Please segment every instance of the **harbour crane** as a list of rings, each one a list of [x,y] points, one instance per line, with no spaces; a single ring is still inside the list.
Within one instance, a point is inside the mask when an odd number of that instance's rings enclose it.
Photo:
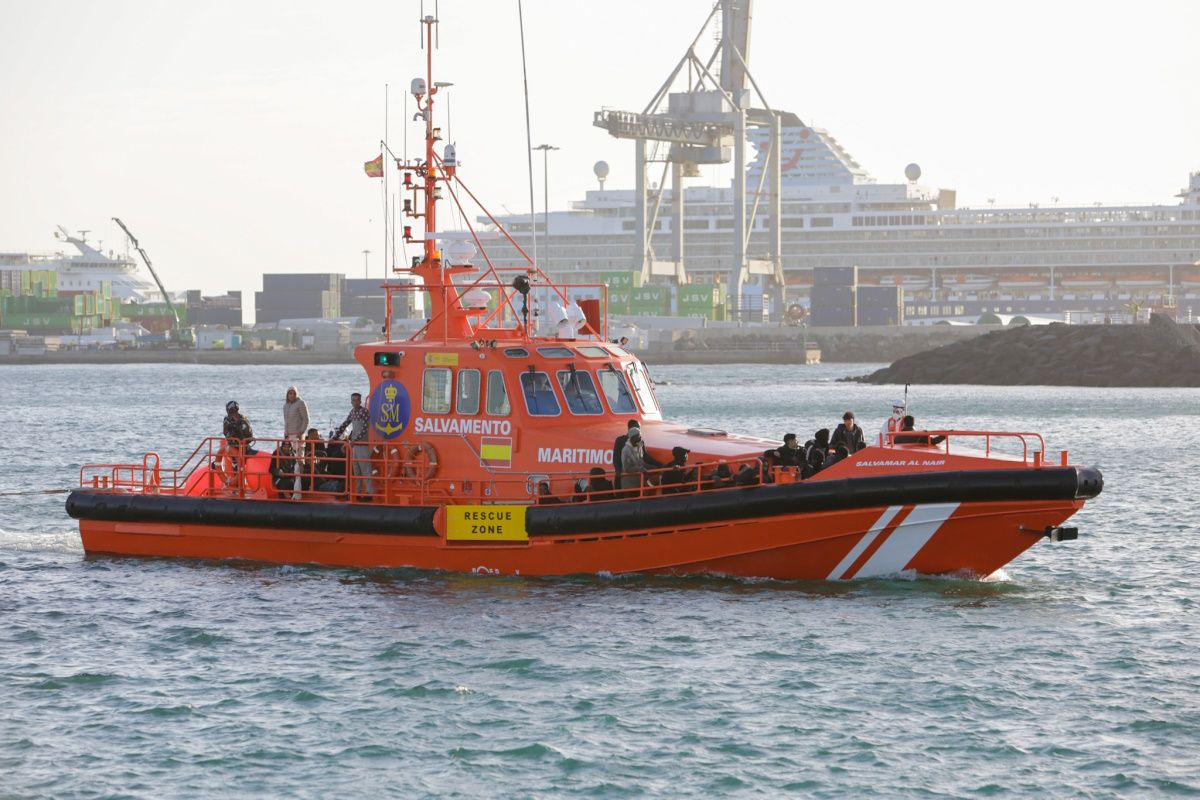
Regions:
[[[179,315],[161,280],[155,271],[147,254],[133,234],[120,218],[112,217],[113,221],[124,231],[141,257],[155,281],[169,310],[175,321],[174,328],[179,328]]]
[[[672,276],[679,285],[687,281],[684,265],[684,194],[682,178],[699,176],[697,165],[733,162],[733,198],[732,261],[729,265],[728,308],[739,312],[743,287],[752,275],[768,276],[781,308],[784,282],[781,253],[781,115],[768,104],[748,68],[752,0],[718,0],[701,30],[661,87],[641,113],[605,109],[594,113],[593,124],[617,138],[635,140],[636,224],[637,236],[632,266],[646,280],[655,275]],[[667,169],[671,171],[671,261],[657,259],[651,243],[665,191]],[[766,151],[753,193],[753,203],[747,208],[747,128],[766,129]],[[750,255],[750,234],[761,205],[765,205],[766,253]],[[719,26],[719,41],[711,54],[704,60],[695,52],[706,31]],[[647,192],[646,166],[649,161],[664,161],[663,176],[656,191]],[[666,155],[649,155],[647,142],[665,145]]]

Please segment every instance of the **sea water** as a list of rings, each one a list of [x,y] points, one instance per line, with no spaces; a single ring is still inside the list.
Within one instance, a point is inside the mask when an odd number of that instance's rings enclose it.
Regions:
[[[182,460],[202,437],[218,433],[226,400],[237,399],[261,436],[279,436],[285,388],[295,383],[322,432],[345,419],[350,391],[366,389],[359,367],[0,366],[0,797],[488,797],[765,796],[850,797],[1053,796],[1122,797],[1200,795],[1200,615],[1198,611],[1200,390],[911,387],[909,403],[921,426],[1041,431],[1053,458],[1060,449],[1105,471],[1106,491],[1075,518],[1079,541],[1040,544],[987,581],[910,577],[841,583],[593,576],[545,579],[85,556],[60,494],[9,494],[69,487],[83,463],[131,461],[154,449],[168,466]],[[903,389],[836,382],[878,365],[663,367],[653,370],[668,419],[776,438],[835,425],[847,408],[872,432]]]

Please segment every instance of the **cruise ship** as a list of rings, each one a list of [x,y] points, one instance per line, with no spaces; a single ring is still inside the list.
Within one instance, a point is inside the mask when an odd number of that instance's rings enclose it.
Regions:
[[[155,285],[142,274],[137,263],[127,256],[119,255],[110,250],[106,253],[86,240],[88,231],[81,231],[75,237],[60,225],[54,237],[75,248],[77,254],[68,254],[61,251],[50,254],[40,254],[20,252],[0,252],[0,271],[51,271],[56,273],[58,292],[74,294],[95,293],[101,291],[104,281],[109,283],[112,297],[124,301],[157,300],[160,295]]]
[[[984,313],[1038,313],[1089,320],[1137,306],[1174,305],[1182,319],[1200,313],[1200,172],[1193,172],[1174,202],[1141,206],[1052,206],[959,208],[955,191],[922,185],[919,166],[910,164],[901,183],[877,183],[826,130],[808,125],[793,113],[782,115],[781,160],[783,302],[807,304],[815,268],[857,266],[859,285],[902,285],[907,322],[950,318],[973,319]],[[530,215],[509,215],[498,219],[527,251],[535,230],[540,262],[561,281],[602,283],[607,272],[636,269],[636,191],[603,188],[607,165],[596,164],[600,186],[568,209]],[[731,267],[734,192],[731,187],[685,187],[684,268],[692,283],[727,282]],[[758,156],[746,166],[747,204],[751,206],[768,150],[767,133],[747,136]],[[671,259],[670,218],[659,218],[649,243],[655,258]],[[749,258],[763,258],[768,251],[766,219],[757,219],[750,234]],[[763,310],[764,277],[730,305]],[[497,246],[488,254],[496,264],[515,265],[521,260],[515,248]],[[651,205],[670,208],[672,190],[649,185]]]

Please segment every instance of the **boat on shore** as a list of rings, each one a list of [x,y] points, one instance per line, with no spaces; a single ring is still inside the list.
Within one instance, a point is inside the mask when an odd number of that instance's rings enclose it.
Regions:
[[[1066,450],[1053,460],[1037,433],[950,430],[870,437],[867,446],[810,474],[784,462],[779,442],[665,420],[649,369],[637,354],[608,335],[606,286],[555,284],[529,259],[523,267],[474,266],[481,239],[438,230],[438,202],[475,200],[462,179],[453,144],[438,151],[432,57],[435,19],[422,19],[429,62],[411,87],[426,128],[423,159],[400,161],[407,217],[423,222],[423,234],[405,225],[404,238],[421,248],[412,265],[396,271],[421,279],[387,284],[388,324],[394,293],[419,290],[429,293],[431,319],[412,339],[361,344],[354,353],[369,379],[368,418],[355,442],[310,441],[293,453],[285,441],[258,439],[258,452],[238,439],[206,438],[179,467],[166,468],[154,452],[133,464],[85,464],[65,507],[78,521],[85,552],[374,568],[406,567],[507,575],[626,574],[707,574],[776,579],[851,579],[900,573],[990,575],[1042,539],[1074,539],[1065,522],[1103,488],[1099,470],[1070,464]],[[673,466],[627,469],[614,486],[614,440],[635,422],[650,458]]]

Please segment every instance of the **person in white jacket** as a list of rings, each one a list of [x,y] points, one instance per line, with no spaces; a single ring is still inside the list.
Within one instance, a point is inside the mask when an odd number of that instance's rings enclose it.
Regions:
[[[882,435],[882,444],[887,446],[893,443],[891,437],[887,435],[900,432],[902,428],[903,419],[906,414],[906,401],[897,399],[892,402],[892,415],[883,422],[880,431]]]
[[[296,386],[288,386],[283,407],[284,433],[284,438],[293,442],[293,452],[301,452],[301,442],[309,427],[309,414],[306,403],[299,395]],[[301,479],[297,476],[294,482],[294,487],[293,499],[300,499]]]

